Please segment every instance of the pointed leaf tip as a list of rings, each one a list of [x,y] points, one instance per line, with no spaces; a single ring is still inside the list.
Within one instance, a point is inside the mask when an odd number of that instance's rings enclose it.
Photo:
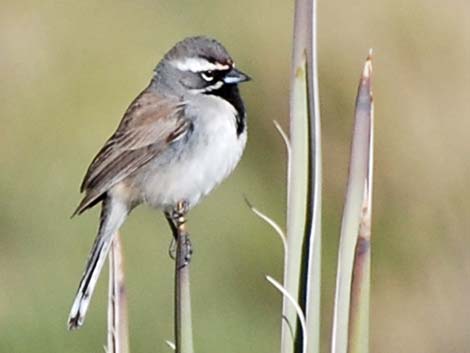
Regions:
[[[373,48],[369,49],[369,52],[365,62],[363,71],[362,76],[365,79],[369,79],[371,75],[372,71],[372,62]]]

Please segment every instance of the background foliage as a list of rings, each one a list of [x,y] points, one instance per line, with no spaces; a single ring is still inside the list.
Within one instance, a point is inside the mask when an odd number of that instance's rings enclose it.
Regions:
[[[244,351],[271,352],[278,350],[280,295],[263,280],[265,272],[281,279],[282,251],[278,238],[246,209],[241,194],[245,194],[261,209],[282,222],[285,199],[285,157],[282,143],[272,126],[271,119],[287,122],[293,1],[110,1],[39,1],[0,2],[0,169],[0,352],[99,352],[105,341],[106,280],[103,275],[85,327],[75,334],[65,331],[68,310],[97,226],[97,209],[72,221],[68,218],[79,200],[78,187],[90,159],[116,126],[128,104],[147,83],[157,61],[177,40],[192,34],[208,34],[221,40],[237,60],[237,65],[255,78],[242,89],[250,115],[250,136],[245,157],[234,175],[189,216],[195,251],[192,270],[192,283],[196,352],[211,352],[222,346],[227,353]],[[354,98],[361,65],[369,47],[375,49],[376,149],[372,282],[372,351],[457,352],[470,351],[468,291],[470,268],[468,232],[470,220],[468,144],[470,73],[469,65],[470,24],[466,19],[470,4],[464,1],[442,2],[434,0],[346,1],[319,1],[319,62],[324,151],[324,291],[325,329],[329,329],[337,246],[351,133]],[[131,342],[132,352],[166,352],[165,339],[172,338],[172,264],[167,255],[170,235],[162,216],[142,206],[133,213],[123,230],[130,304]],[[325,349],[329,343],[329,332],[321,334]]]

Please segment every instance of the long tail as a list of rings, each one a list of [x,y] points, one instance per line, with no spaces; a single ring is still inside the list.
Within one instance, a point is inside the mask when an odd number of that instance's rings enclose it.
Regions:
[[[100,273],[110,249],[114,234],[118,231],[128,214],[128,207],[124,204],[112,198],[107,197],[103,201],[100,222],[99,231],[92,248],[74,300],[69,316],[68,323],[69,330],[77,329],[81,327],[84,321],[86,313]]]

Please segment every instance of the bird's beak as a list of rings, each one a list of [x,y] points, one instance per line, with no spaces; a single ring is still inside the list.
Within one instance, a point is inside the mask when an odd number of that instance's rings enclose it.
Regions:
[[[247,81],[251,80],[251,78],[247,75],[240,71],[235,68],[232,68],[226,75],[223,80],[225,84],[236,84]]]

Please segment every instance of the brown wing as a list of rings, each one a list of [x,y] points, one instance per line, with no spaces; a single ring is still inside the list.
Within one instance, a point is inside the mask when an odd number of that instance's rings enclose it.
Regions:
[[[74,214],[79,214],[99,202],[106,191],[154,158],[174,140],[186,133],[190,124],[183,117],[184,104],[176,99],[163,98],[147,88],[135,99],[126,112],[116,131],[110,138],[99,152],[90,165],[81,186],[81,191],[86,193],[83,199]]]

